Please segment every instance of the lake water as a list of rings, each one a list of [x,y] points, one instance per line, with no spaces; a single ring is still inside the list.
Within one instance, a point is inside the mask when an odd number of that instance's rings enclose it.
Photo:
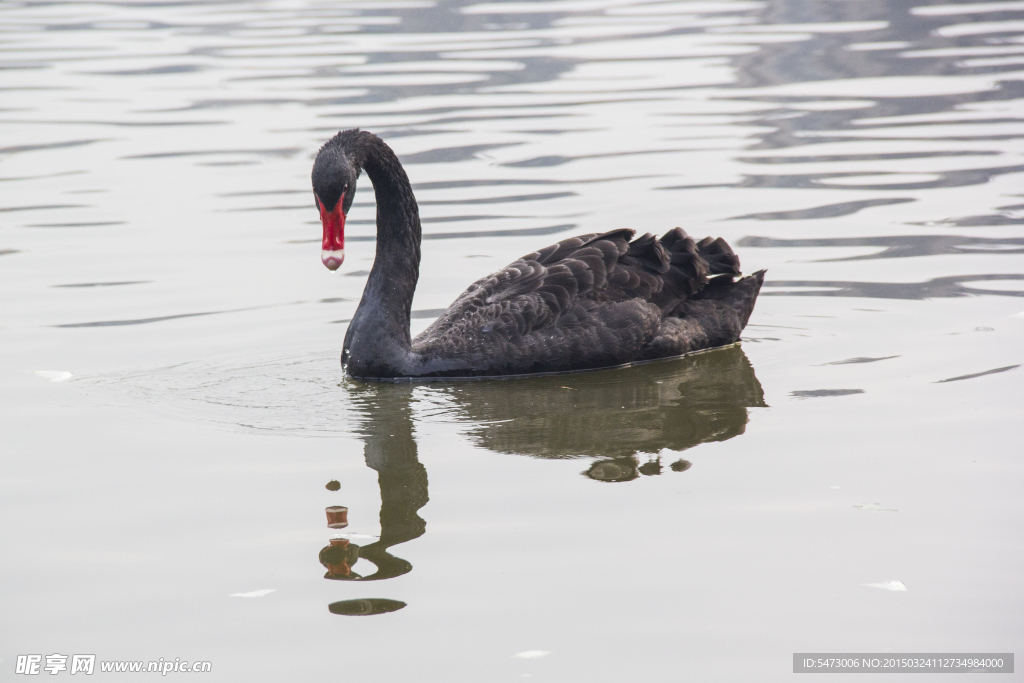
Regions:
[[[0,3],[0,527],[5,542],[0,571],[0,671],[13,677],[18,655],[95,654],[98,660],[211,661],[209,680],[506,681],[790,681],[793,652],[1014,652],[1024,638],[1024,1],[926,5],[924,0],[554,0],[550,2],[173,2]],[[559,238],[623,227],[725,237],[748,272],[767,267],[769,277],[740,346],[631,369],[510,381],[377,385],[343,379],[338,355],[373,257],[374,197],[365,179],[350,216],[347,262],[334,274],[320,264],[320,227],[308,175],[320,143],[351,126],[380,133],[402,158],[419,198],[425,239],[412,329],[419,332],[473,280]],[[347,506],[348,527],[327,528],[326,507]]]

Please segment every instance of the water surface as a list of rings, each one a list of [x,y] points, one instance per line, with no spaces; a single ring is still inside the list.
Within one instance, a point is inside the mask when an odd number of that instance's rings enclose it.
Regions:
[[[1024,4],[827,0],[468,2],[388,0],[378,2],[6,3],[0,7],[0,400],[4,634],[0,666],[13,674],[17,654],[95,653],[99,660],[211,660],[214,680],[302,680],[333,675],[360,680],[789,680],[793,652],[1011,652],[1024,638],[1024,476],[1019,449],[1024,370]],[[672,361],[604,372],[504,381],[371,386],[342,378],[337,356],[374,256],[374,196],[364,179],[350,217],[348,259],[336,274],[319,265],[319,226],[308,183],[312,159],[325,138],[352,126],[380,133],[403,159],[420,201],[425,240],[412,332],[421,331],[473,280],[559,238],[617,228],[722,236],[736,247],[746,271],[768,268],[768,280],[740,345]],[[348,528],[327,529],[324,507],[348,506]]]

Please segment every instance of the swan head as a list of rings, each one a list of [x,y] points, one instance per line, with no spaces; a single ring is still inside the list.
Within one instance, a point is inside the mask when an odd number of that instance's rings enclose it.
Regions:
[[[329,270],[334,271],[341,265],[344,259],[344,231],[345,221],[354,197],[358,170],[347,156],[339,143],[339,135],[327,142],[318,153],[312,170],[312,182],[316,207],[319,212],[323,228],[322,261]]]

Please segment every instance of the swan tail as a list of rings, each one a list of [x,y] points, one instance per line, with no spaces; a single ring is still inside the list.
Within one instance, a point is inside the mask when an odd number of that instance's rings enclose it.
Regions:
[[[664,358],[727,345],[737,342],[751,314],[765,274],[763,270],[734,281],[732,274],[724,274],[713,277],[703,289],[694,297],[684,300],[667,316],[663,318],[656,334],[644,349],[644,358],[649,359]]]
[[[720,302],[736,312],[741,328],[745,327],[753,310],[756,300],[763,283],[766,270],[760,270],[748,276],[734,281],[732,274],[723,274],[712,278],[704,288],[693,298],[697,300],[712,300]]]

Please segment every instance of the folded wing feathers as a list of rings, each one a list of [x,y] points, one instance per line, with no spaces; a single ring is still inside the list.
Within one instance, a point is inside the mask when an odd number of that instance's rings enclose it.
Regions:
[[[714,238],[706,237],[696,244],[697,249],[701,257],[708,263],[711,275],[727,274],[732,275],[741,275],[739,258],[722,238]]]
[[[738,259],[725,240],[708,238],[695,242],[682,228],[675,228],[659,238],[648,233],[630,242],[635,232],[626,229],[569,238],[519,259],[501,271],[474,283],[444,317],[464,317],[494,321],[481,330],[523,335],[553,324],[573,325],[574,316],[563,317],[579,306],[589,309],[595,305],[639,299],[653,303],[666,314],[674,310],[682,300],[695,296],[707,285],[710,276],[730,276],[740,274]]]

